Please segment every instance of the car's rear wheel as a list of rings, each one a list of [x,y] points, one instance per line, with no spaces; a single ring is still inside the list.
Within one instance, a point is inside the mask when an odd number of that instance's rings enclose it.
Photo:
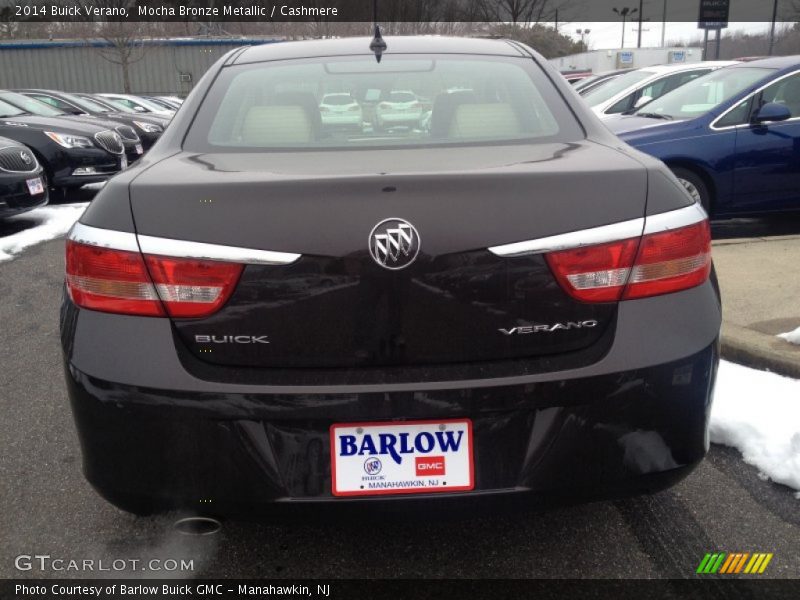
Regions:
[[[677,167],[670,168],[689,194],[710,214],[711,204],[711,197],[707,186],[701,177],[696,173],[688,169]]]

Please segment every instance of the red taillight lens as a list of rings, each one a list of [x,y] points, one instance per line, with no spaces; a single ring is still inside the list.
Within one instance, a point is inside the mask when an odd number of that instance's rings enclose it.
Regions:
[[[142,257],[139,253],[102,248],[76,243],[68,240],[66,248],[66,281],[68,291],[73,302],[78,306],[99,311],[151,316],[164,316],[162,304],[149,277]]]
[[[709,222],[705,220],[696,224],[681,228],[644,236],[634,265],[622,299],[630,299],[669,293],[698,286],[707,280],[711,269],[711,238]]]
[[[643,236],[640,240],[636,238],[546,254],[547,261],[562,288],[575,298],[584,302],[608,302],[652,296],[684,290],[702,284],[709,276],[711,265],[710,244],[711,240],[709,224],[707,220],[689,226]]]
[[[66,278],[68,291],[75,305],[97,311],[148,316],[166,316],[189,318],[206,317],[222,307],[234,289],[243,268],[240,264],[156,256],[143,256],[136,252],[108,249],[78,243],[68,240],[66,252]]]
[[[550,253],[546,257],[549,265],[563,289],[576,299],[586,302],[613,302],[619,300],[635,258],[639,240],[635,238],[615,242]]]

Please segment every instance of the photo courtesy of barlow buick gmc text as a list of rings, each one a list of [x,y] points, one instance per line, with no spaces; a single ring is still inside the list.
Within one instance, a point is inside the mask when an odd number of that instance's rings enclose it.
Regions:
[[[607,0],[289,1],[284,4],[174,0],[0,1],[0,318],[5,348],[0,384],[0,598],[457,598],[796,598],[800,592],[800,76],[800,5],[792,0]]]

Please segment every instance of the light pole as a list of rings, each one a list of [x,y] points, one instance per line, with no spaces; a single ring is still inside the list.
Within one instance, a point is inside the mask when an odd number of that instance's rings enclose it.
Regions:
[[[621,48],[624,48],[625,40],[625,27],[626,21],[628,16],[631,16],[638,12],[638,8],[633,8],[625,7],[621,9],[614,7],[613,11],[622,17],[622,37]]]
[[[643,10],[643,0],[640,0],[638,10],[639,14],[638,21],[638,31],[637,48],[641,48],[642,36],[642,32]]]
[[[592,30],[588,29],[584,29],[578,28],[576,31],[577,35],[581,35],[581,43],[585,48],[586,46],[584,42],[584,36],[590,34]]]
[[[778,0],[774,0],[770,32],[769,39],[769,44],[768,55],[772,56],[774,48],[775,28],[776,24],[777,12],[777,8]]]

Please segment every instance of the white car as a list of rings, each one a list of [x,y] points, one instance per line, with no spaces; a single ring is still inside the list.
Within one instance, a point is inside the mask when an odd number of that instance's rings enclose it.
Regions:
[[[151,113],[171,119],[175,115],[176,110],[168,110],[161,106],[138,96],[126,94],[102,93],[97,95],[109,100],[113,103],[122,105],[137,112],[147,113]]]
[[[582,96],[596,114],[602,118],[640,108],[649,102],[711,71],[738,63],[738,61],[707,61],[696,63],[653,66],[634,70],[618,76],[607,82],[591,89]]]
[[[184,100],[176,96],[157,96],[156,98],[172,106],[176,109],[180,107]]]
[[[322,122],[325,127],[338,128],[355,129],[361,131],[363,127],[363,112],[359,103],[348,93],[330,93],[323,96],[319,106]]]
[[[423,114],[422,105],[415,93],[411,91],[397,90],[389,93],[387,97],[378,103],[376,111],[376,120],[378,128],[384,130],[396,127],[419,127]]]

